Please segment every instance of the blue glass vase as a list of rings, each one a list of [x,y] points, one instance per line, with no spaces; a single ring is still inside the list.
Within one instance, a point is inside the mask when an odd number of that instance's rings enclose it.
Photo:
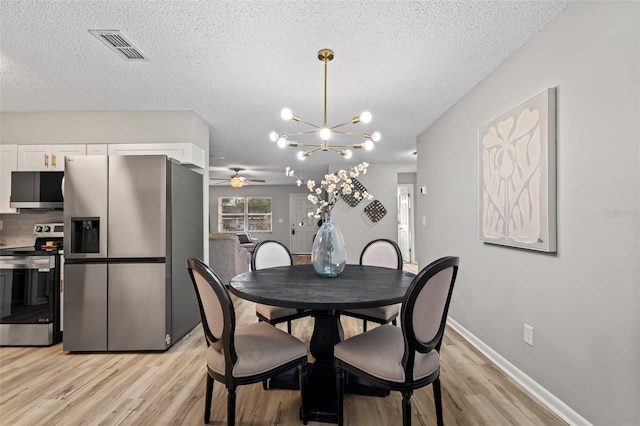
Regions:
[[[331,222],[331,215],[326,213],[324,223],[322,224],[317,233],[312,247],[311,258],[315,271],[322,277],[336,277],[344,270],[346,263],[346,250],[344,240],[341,232],[338,226]]]

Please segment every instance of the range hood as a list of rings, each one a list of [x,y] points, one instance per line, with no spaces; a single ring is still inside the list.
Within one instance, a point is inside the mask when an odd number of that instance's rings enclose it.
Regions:
[[[13,171],[11,181],[11,198],[10,207],[24,209],[63,209],[63,194],[62,187],[64,172],[36,171]]]

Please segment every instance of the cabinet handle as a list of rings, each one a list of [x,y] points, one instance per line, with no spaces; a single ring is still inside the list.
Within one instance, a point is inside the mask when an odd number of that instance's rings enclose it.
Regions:
[[[48,167],[48,155],[46,154],[44,154],[44,166],[47,167]]]
[[[55,168],[56,166],[56,157],[53,153],[52,155],[52,167]]]

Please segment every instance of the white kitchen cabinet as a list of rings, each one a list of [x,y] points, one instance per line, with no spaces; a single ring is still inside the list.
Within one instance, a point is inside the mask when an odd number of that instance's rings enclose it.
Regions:
[[[9,213],[17,213],[17,209],[10,208],[9,203],[11,191],[11,172],[17,170],[17,145],[0,145],[0,214]]]
[[[64,144],[62,145],[18,145],[18,155],[17,166],[19,171],[64,171],[64,157],[72,155],[86,155],[86,144]]]
[[[18,170],[24,171],[41,170],[50,170],[51,152],[51,145],[20,145],[18,148]]]
[[[86,149],[86,155],[108,155],[108,145],[106,144],[87,144]]]
[[[180,162],[182,165],[200,168],[204,168],[205,164],[205,156],[204,149],[192,143],[166,143],[162,144],[152,143],[146,144],[108,144],[108,155],[165,155]]]
[[[64,171],[65,163],[65,156],[82,155],[86,155],[86,144],[71,144],[67,145],[51,145],[52,159],[52,171]]]

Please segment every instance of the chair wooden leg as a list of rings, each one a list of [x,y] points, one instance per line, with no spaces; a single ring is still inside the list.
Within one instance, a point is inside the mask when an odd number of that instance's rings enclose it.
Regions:
[[[363,320],[363,332],[366,332],[367,330],[367,320]]]
[[[437,418],[437,426],[443,426],[443,414],[442,403],[441,392],[440,381],[438,377],[432,384],[433,387],[435,406]]]
[[[308,420],[307,417],[307,413],[305,405],[305,391],[308,385],[308,380],[307,369],[308,365],[305,359],[299,368],[299,375],[301,403],[300,413],[300,417],[304,425],[306,425]]]
[[[235,414],[236,392],[235,388],[228,388],[227,414],[227,422],[228,426],[233,426],[235,423]]]
[[[291,320],[290,320],[288,321],[287,322],[287,326],[288,334],[291,334],[292,332]]]
[[[205,404],[204,423],[208,425],[210,418],[212,395],[214,384],[214,380],[207,372],[206,383]]]
[[[403,391],[402,408],[403,422],[403,426],[411,426],[411,400],[412,390],[407,391]]]
[[[336,366],[336,386],[338,401],[338,405],[337,422],[338,426],[343,426],[343,418],[344,396],[344,370],[337,365]]]

